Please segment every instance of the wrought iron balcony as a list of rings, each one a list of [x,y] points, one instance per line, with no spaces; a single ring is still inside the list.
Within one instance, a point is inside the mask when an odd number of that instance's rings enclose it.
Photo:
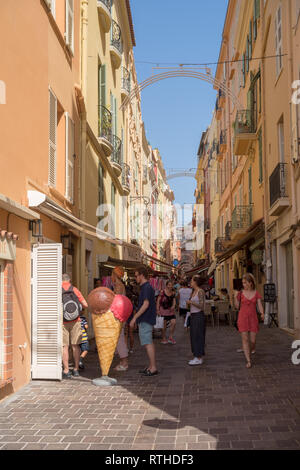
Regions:
[[[112,115],[110,111],[104,106],[100,105],[99,107],[98,128],[98,137],[101,144],[106,155],[109,156],[112,152],[113,147],[112,146]]]
[[[122,169],[122,140],[115,135],[112,135],[113,153],[112,151],[111,159],[112,165],[118,174],[118,175],[121,173]]]
[[[122,82],[121,91],[122,95],[128,96],[130,94],[131,90],[131,80],[130,73],[128,69],[124,67],[122,67]]]
[[[123,48],[122,40],[122,36],[120,26],[113,20],[112,19],[111,32],[111,38],[110,49],[112,61],[115,67],[115,68],[119,68],[121,64]]]
[[[231,239],[232,226],[232,222],[230,221],[226,223],[225,228],[225,239],[226,241],[230,241]]]
[[[129,194],[130,190],[130,168],[128,164],[124,163],[122,163],[122,181],[123,191]]]
[[[99,18],[101,22],[103,28],[105,32],[109,32],[111,25],[111,0],[97,0],[97,3]]]
[[[252,206],[236,206],[232,213],[232,232],[231,239],[233,240],[238,239],[243,237],[248,229],[252,223]]]
[[[274,170],[269,179],[270,195],[270,215],[274,216],[278,216],[283,212],[285,208],[289,206],[289,200],[286,189],[287,169],[287,163],[279,163]]]
[[[215,253],[222,253],[226,251],[226,247],[224,243],[225,242],[225,238],[221,237],[218,237],[215,241]]]
[[[248,110],[237,111],[235,123],[235,130],[234,153],[236,155],[246,155],[250,145],[252,141],[256,140],[256,124],[253,118],[253,111],[246,109]]]

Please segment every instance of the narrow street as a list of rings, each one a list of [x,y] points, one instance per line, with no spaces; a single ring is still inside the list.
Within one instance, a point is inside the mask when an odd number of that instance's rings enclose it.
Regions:
[[[130,370],[125,373],[110,373],[119,380],[118,386],[108,388],[92,386],[91,380],[99,375],[98,358],[93,347],[86,360],[86,367],[80,378],[60,382],[34,381],[0,404],[0,449],[55,450],[65,449],[100,450],[127,449],[204,450],[227,449],[300,449],[300,380],[299,367],[291,364],[292,338],[277,328],[262,327],[258,337],[257,351],[252,369],[246,370],[243,355],[236,352],[240,345],[239,336],[234,328],[223,326],[213,328],[209,325],[207,329],[207,354],[204,366],[190,367],[186,364],[190,356],[189,337],[178,320],[176,339],[177,345],[161,345],[159,337],[155,341],[160,374],[156,377],[148,378],[139,376],[138,370],[145,366],[146,355],[139,345],[138,336],[135,337],[135,349],[130,361]]]

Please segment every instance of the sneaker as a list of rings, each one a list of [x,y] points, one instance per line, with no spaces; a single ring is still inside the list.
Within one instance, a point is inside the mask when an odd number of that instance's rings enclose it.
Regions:
[[[169,338],[168,343],[175,345],[176,343],[176,342],[173,338]]]
[[[64,373],[63,371],[62,375],[62,379],[71,379],[72,374],[70,370],[68,373]]]
[[[75,377],[79,377],[80,375],[78,370],[73,370],[73,376]]]
[[[237,349],[236,353],[237,352],[238,353],[242,353],[243,351],[243,349]]]
[[[167,340],[163,340],[162,339],[161,344],[166,344],[164,345],[168,344],[168,341]]]
[[[194,358],[193,360],[192,358],[191,362],[190,360],[188,364],[192,366],[200,365],[203,364],[203,359]]]
[[[82,359],[80,359],[79,364],[79,369],[84,369],[84,364]]]

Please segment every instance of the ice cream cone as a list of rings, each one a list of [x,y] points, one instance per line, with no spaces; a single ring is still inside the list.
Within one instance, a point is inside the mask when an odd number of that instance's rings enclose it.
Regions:
[[[119,320],[115,318],[114,314],[110,311],[109,311],[101,315],[92,314],[93,325],[97,347],[100,364],[102,373],[103,376],[107,376],[113,359],[115,350],[117,345],[123,324]]]

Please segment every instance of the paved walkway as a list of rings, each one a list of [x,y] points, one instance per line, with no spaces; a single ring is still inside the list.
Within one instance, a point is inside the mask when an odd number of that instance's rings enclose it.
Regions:
[[[292,338],[278,329],[262,327],[258,340],[258,345],[253,368],[247,371],[243,355],[235,352],[240,345],[239,336],[234,328],[223,326],[207,329],[207,355],[203,366],[191,367],[187,365],[190,354],[189,338],[178,320],[176,345],[162,345],[155,339],[160,375],[151,378],[141,377],[137,371],[147,364],[144,351],[136,344],[135,352],[130,358],[130,371],[110,374],[119,379],[118,386],[107,388],[94,387],[91,383],[91,379],[100,375],[96,352],[90,352],[86,361],[86,368],[81,377],[61,382],[33,381],[12,397],[0,403],[0,449],[94,449],[151,449],[179,450],[200,449],[300,449],[300,367],[291,364]]]

